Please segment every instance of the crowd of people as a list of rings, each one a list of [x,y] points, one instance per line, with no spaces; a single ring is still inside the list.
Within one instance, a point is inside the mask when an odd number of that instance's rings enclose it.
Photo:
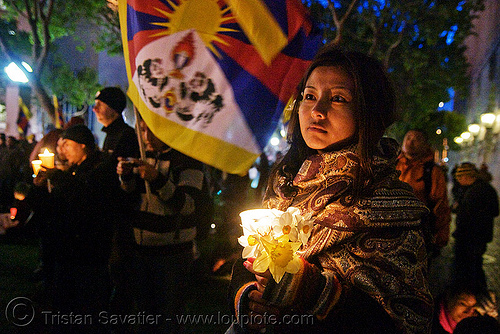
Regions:
[[[234,263],[229,291],[229,306],[236,320],[226,333],[258,333],[270,328],[276,333],[499,333],[496,296],[488,287],[482,260],[487,244],[492,241],[494,218],[499,215],[498,198],[485,173],[469,162],[458,164],[452,172],[453,188],[449,199],[446,171],[434,162],[434,155],[424,130],[414,129],[407,132],[401,145],[383,134],[396,118],[396,95],[385,70],[379,62],[364,54],[326,46],[314,58],[297,89],[288,128],[289,150],[271,167],[266,188],[259,184],[264,207],[284,211],[293,206],[313,221],[309,239],[299,250],[300,260],[294,273],[287,272],[277,283],[269,271],[262,273],[254,268],[255,258],[239,259]],[[134,309],[169,317],[182,312],[184,291],[188,287],[190,269],[197,253],[196,242],[202,223],[210,216],[211,196],[205,166],[168,146],[153,133],[143,119],[137,118],[137,131],[126,124],[121,115],[127,100],[120,88],[108,87],[98,92],[93,110],[106,135],[102,150],[97,146],[93,134],[81,121],[47,135],[33,148],[24,150],[25,157],[47,146],[57,153],[54,168],[43,167],[33,180],[30,162],[24,164],[25,175],[4,183],[13,197],[2,202],[4,213],[15,204],[19,211],[33,211],[41,239],[42,269],[53,309],[57,312],[94,315],[107,308],[118,314],[131,314]],[[453,239],[454,258],[452,279],[442,293],[434,296],[429,289],[428,270],[450,241],[450,235]],[[54,333],[72,333],[131,332],[126,325],[107,329],[96,321],[94,326],[53,326]],[[156,322],[143,329],[145,333],[177,333],[183,330],[174,322]],[[16,225],[22,218],[2,215],[4,229]],[[314,316],[314,321],[305,323],[284,321],[302,315]],[[456,218],[456,230],[450,231],[453,214]],[[0,159],[8,156],[2,148]]]
[[[196,255],[197,225],[208,218],[211,198],[203,164],[174,150],[159,140],[149,129],[144,121],[138,120],[145,156],[141,157],[136,131],[124,122],[122,112],[126,106],[126,96],[119,88],[108,87],[97,93],[94,111],[106,134],[102,150],[97,145],[94,135],[81,119],[74,119],[65,129],[51,131],[33,149],[35,157],[45,149],[56,152],[54,166],[43,166],[34,177],[28,158],[31,151],[24,158],[31,171],[25,180],[16,180],[18,185],[25,185],[20,200],[6,202],[6,208],[15,207],[19,213],[13,217],[10,212],[2,215],[3,232],[10,232],[24,226],[34,226],[41,241],[41,268],[47,305],[57,314],[82,314],[97,319],[100,312],[107,311],[117,314],[133,314],[139,311],[165,317],[142,329],[146,333],[177,333],[176,324],[165,320],[182,311],[183,303],[180,286],[189,281],[190,266]],[[94,320],[91,325],[85,326],[62,324],[49,324],[53,333],[129,333],[133,330],[126,323],[110,328]],[[23,211],[33,212],[29,221],[20,218]]]

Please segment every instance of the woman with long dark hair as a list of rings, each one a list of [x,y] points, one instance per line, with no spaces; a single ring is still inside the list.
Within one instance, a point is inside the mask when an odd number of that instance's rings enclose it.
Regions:
[[[264,202],[265,207],[285,211],[292,206],[298,208],[302,215],[312,215],[313,229],[307,243],[300,248],[301,262],[299,271],[294,274],[286,273],[277,284],[269,273],[258,273],[252,268],[254,259],[241,260],[234,265],[231,289],[231,300],[238,322],[232,329],[245,332],[273,326],[276,333],[428,333],[432,316],[432,301],[426,278],[426,253],[419,220],[426,211],[423,204],[414,196],[410,187],[399,181],[395,163],[399,147],[393,139],[383,138],[385,130],[395,119],[395,95],[384,68],[375,60],[361,53],[344,51],[328,46],[318,53],[299,84],[288,128],[289,150],[272,172]]]

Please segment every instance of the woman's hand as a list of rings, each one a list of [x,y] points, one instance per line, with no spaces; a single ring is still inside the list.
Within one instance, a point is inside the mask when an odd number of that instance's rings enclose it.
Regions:
[[[257,281],[257,285],[258,291],[262,292],[263,293],[266,286],[268,282],[271,278],[271,274],[269,270],[263,273],[260,273],[253,270],[253,263],[255,260],[255,258],[249,258],[243,263],[246,269],[255,275]]]
[[[251,330],[259,330],[265,328],[269,323],[270,318],[262,318],[273,315],[275,320],[279,314],[279,309],[276,307],[268,305],[266,301],[262,297],[266,286],[271,278],[271,274],[268,269],[265,273],[258,273],[253,270],[253,263],[256,258],[249,258],[244,263],[245,268],[255,275],[257,282],[257,289],[250,292],[248,296],[250,300],[249,305],[250,312],[249,315],[250,318],[247,325]]]

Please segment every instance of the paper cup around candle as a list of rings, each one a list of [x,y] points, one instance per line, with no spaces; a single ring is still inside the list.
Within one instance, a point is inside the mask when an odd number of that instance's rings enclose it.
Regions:
[[[32,162],[33,172],[34,170],[34,175],[36,176],[41,168],[42,162],[42,160],[33,160]]]
[[[44,149],[46,150],[42,153],[38,155],[40,159],[42,162],[42,166],[46,168],[54,168],[54,153],[52,153],[46,149]]]

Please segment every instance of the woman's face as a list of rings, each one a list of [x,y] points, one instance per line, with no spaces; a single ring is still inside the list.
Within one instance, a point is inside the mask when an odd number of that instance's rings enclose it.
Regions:
[[[355,109],[354,96],[355,87],[351,76],[339,67],[331,66],[322,66],[314,69],[308,79],[303,93],[303,97],[299,109],[299,120],[301,133],[306,143],[310,148],[315,149],[320,153],[328,150],[330,146],[354,135],[356,131]]]

